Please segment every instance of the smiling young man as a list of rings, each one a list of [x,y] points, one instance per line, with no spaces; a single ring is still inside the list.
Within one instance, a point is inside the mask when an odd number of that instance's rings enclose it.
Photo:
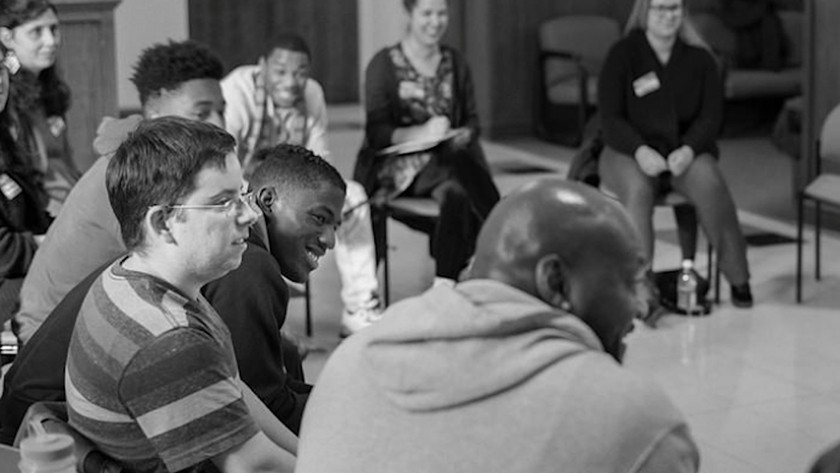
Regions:
[[[70,424],[104,453],[120,462],[123,467],[135,472],[180,471],[211,462],[222,472],[293,471],[295,439],[287,430],[277,430],[272,417],[239,378],[232,342],[224,322],[200,293],[200,287],[238,267],[246,250],[249,230],[260,214],[252,207],[251,195],[242,194],[242,172],[234,151],[236,142],[221,128],[178,117],[166,117],[143,122],[121,145],[107,167],[106,182],[108,196],[129,253],[112,264],[96,279],[84,300],[71,339],[66,368],[66,391]]]
[[[227,130],[237,139],[239,156],[247,176],[253,172],[253,158],[259,149],[285,143],[300,145],[329,160],[330,153],[327,141],[327,112],[323,89],[310,75],[311,54],[307,45],[299,36],[283,33],[274,38],[266,52],[257,65],[240,66],[229,73],[221,83],[227,106],[225,112]],[[341,317],[343,335],[349,335],[379,320],[380,314],[374,243],[367,197],[363,187],[355,181],[345,181],[347,188],[343,210],[347,212],[338,234],[336,249],[336,260],[342,283],[341,295],[344,306]]]
[[[299,431],[301,419],[311,386],[289,378],[284,369],[284,357],[279,334],[285,320],[289,294],[284,278],[303,284],[318,265],[321,257],[335,245],[336,233],[341,221],[341,212],[345,197],[345,184],[339,173],[326,161],[301,146],[282,144],[258,151],[253,160],[255,167],[250,183],[256,204],[263,215],[252,229],[241,267],[206,286],[203,293],[224,318],[231,332],[242,377],[278,419],[294,433]]]

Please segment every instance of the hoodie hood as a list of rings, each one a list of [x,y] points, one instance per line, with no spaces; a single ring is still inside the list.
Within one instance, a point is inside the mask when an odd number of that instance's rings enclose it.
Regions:
[[[132,131],[134,131],[143,119],[142,115],[136,114],[122,119],[111,117],[104,117],[97,130],[97,135],[93,143],[94,150],[101,156],[110,156],[114,154],[120,145]]]
[[[398,407],[413,411],[424,411],[448,408],[475,401],[514,388],[553,364],[572,356],[592,350],[603,351],[602,345],[590,328],[575,316],[558,310],[536,298],[504,284],[489,280],[471,280],[453,287],[436,287],[419,296],[393,305],[384,313],[384,320],[359,334],[362,341],[363,373],[385,392],[386,397]]]

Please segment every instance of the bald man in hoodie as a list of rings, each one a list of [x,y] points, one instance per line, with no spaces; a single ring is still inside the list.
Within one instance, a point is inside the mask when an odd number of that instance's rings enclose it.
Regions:
[[[499,202],[486,221],[477,241],[476,257],[469,279],[452,288],[438,287],[389,307],[380,323],[342,343],[327,363],[307,404],[299,447],[298,472],[480,472],[495,471],[588,473],[627,472],[696,472],[700,456],[681,414],[658,387],[621,367],[625,335],[631,330],[634,317],[645,310],[639,291],[645,276],[644,252],[631,220],[620,206],[591,188],[558,178],[532,182]]]

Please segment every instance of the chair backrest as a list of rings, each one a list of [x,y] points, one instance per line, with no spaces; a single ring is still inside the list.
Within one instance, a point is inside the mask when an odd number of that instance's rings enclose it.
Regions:
[[[692,23],[700,35],[716,53],[722,57],[726,63],[731,63],[736,59],[737,51],[737,39],[735,34],[730,28],[726,26],[721,18],[718,14],[708,13],[697,13],[692,15],[691,20]]]
[[[575,53],[582,57],[582,64],[591,75],[597,75],[610,48],[621,36],[621,29],[617,20],[609,17],[585,15],[572,15],[556,17],[541,24],[539,28],[539,43],[541,51],[563,51]]]
[[[836,105],[831,111],[825,119],[822,126],[820,136],[820,158],[829,160],[835,162],[840,163],[840,105]]]

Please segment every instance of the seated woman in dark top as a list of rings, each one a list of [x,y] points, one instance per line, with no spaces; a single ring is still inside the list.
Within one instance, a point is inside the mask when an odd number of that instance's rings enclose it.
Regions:
[[[355,165],[354,179],[362,183],[370,196],[392,198],[398,195],[432,197],[440,205],[440,216],[431,232],[431,247],[438,277],[454,281],[473,253],[475,239],[481,224],[499,197],[478,139],[479,125],[470,73],[464,58],[455,50],[439,43],[448,24],[448,5],[446,0],[403,0],[410,21],[407,32],[400,42],[378,52],[367,67],[365,88],[366,128],[365,140]],[[382,149],[402,143],[434,142],[448,137],[435,147],[412,153],[383,154]],[[385,222],[375,221],[373,226],[380,228]],[[377,241],[378,252],[383,251],[381,241]]]
[[[43,237],[51,220],[46,212],[47,197],[43,189],[40,173],[32,166],[31,161],[23,150],[17,146],[26,134],[26,129],[19,125],[9,104],[10,88],[9,70],[0,63],[0,324],[13,313],[18,291],[23,277],[28,269],[38,245],[39,239]]]
[[[57,60],[61,39],[60,24],[55,6],[47,0],[0,0],[0,45],[4,60],[12,75],[14,104],[22,126],[29,129],[29,140],[21,145],[33,150],[32,156],[34,167],[44,174],[44,187],[50,199],[48,209],[53,216],[57,215],[68,193],[81,175],[73,160],[67,130],[66,115],[70,106],[71,92],[59,73]]]
[[[723,101],[721,80],[717,64],[702,40],[691,26],[684,0],[636,0],[627,25],[626,37],[613,46],[605,62],[599,81],[599,103],[606,146],[600,158],[599,169],[604,184],[616,194],[636,223],[646,247],[648,258],[652,258],[654,241],[652,223],[653,204],[659,192],[672,189],[683,195],[695,206],[700,224],[719,254],[720,268],[732,287],[732,303],[739,307],[751,307],[752,303],[745,241],[739,224],[733,199],[717,165],[718,148],[715,141],[721,127]]]

